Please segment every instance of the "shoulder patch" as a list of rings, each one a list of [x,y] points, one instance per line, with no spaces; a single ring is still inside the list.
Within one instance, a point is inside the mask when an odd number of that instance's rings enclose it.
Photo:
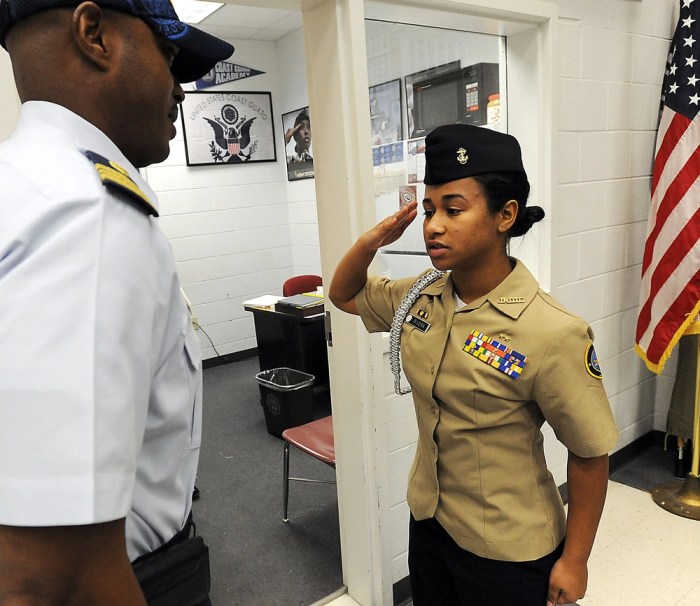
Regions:
[[[106,187],[110,189],[115,189],[127,195],[128,199],[132,206],[145,214],[157,217],[159,216],[157,211],[150,201],[148,197],[131,178],[126,170],[116,163],[92,151],[86,150],[82,152],[94,165],[101,180]]]
[[[599,363],[597,355],[594,348],[592,340],[588,345],[586,349],[585,356],[585,363],[587,371],[591,376],[597,379],[602,379],[602,372]]]

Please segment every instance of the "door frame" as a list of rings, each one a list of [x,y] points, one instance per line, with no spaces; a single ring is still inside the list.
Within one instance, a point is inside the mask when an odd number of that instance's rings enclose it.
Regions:
[[[556,112],[555,101],[557,6],[540,0],[428,0],[377,2],[350,0],[329,0],[302,7],[310,111],[314,117],[315,182],[319,224],[322,273],[328,284],[336,264],[358,236],[375,223],[368,95],[365,18],[395,20],[398,14],[403,22],[507,36],[508,61],[509,129],[521,142],[535,201],[547,211],[551,211],[552,190],[555,180],[552,151]],[[368,335],[357,318],[341,313],[329,304],[333,345],[329,357],[335,433],[343,579],[350,596],[363,606],[392,604],[391,514],[385,499],[388,470],[381,436],[384,430],[386,394],[382,350],[384,339]],[[531,268],[545,290],[549,287],[551,230],[546,223],[533,243],[538,266]]]

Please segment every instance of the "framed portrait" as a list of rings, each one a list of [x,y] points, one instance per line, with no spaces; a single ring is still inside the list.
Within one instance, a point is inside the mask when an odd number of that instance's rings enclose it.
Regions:
[[[286,113],[282,114],[282,125],[284,138],[288,180],[290,181],[314,177],[312,144],[311,139],[311,129],[309,111],[308,106]]]
[[[391,81],[369,87],[369,93],[371,128],[372,146],[394,143],[403,139],[403,134],[401,96],[401,79],[396,79]]]
[[[185,145],[187,166],[241,164],[257,162],[272,162],[277,161],[272,109],[271,92],[221,91],[211,92],[201,91],[187,91],[181,107],[181,114]]]

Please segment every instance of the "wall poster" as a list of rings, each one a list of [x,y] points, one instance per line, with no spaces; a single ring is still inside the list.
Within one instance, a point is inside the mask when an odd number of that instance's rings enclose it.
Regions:
[[[187,166],[204,165],[233,164],[276,161],[276,153],[271,96],[270,92],[224,91],[209,92],[203,91],[187,91],[181,107],[181,115],[184,133]]]
[[[394,143],[403,139],[402,126],[401,95],[401,82],[399,78],[391,81],[369,87],[369,92],[371,127],[372,145],[383,145],[389,143]]]
[[[423,182],[425,171],[425,138],[412,139],[407,141],[407,163],[408,183],[410,184]]]
[[[314,177],[313,159],[309,110],[308,106],[286,113],[282,114],[282,125],[285,144],[288,180],[290,181]]]

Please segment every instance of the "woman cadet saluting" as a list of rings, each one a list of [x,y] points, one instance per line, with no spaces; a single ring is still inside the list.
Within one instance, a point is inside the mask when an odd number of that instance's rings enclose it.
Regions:
[[[408,558],[414,606],[540,606],[571,603],[584,596],[587,584],[587,564],[607,492],[608,454],[619,437],[603,386],[589,326],[546,294],[521,262],[507,254],[509,238],[525,234],[545,213],[540,207],[526,207],[530,189],[517,140],[509,135],[467,125],[440,126],[427,136],[423,234],[433,268],[416,278],[392,280],[366,274],[378,248],[397,240],[417,215],[415,201],[363,234],[339,262],[328,295],[337,308],[360,317],[369,332],[387,331],[395,323],[394,338],[399,338],[405,373],[412,388],[419,432],[416,456],[409,476],[408,503],[411,511]],[[541,427],[546,420],[567,449],[568,520],[552,475],[546,467]]]

